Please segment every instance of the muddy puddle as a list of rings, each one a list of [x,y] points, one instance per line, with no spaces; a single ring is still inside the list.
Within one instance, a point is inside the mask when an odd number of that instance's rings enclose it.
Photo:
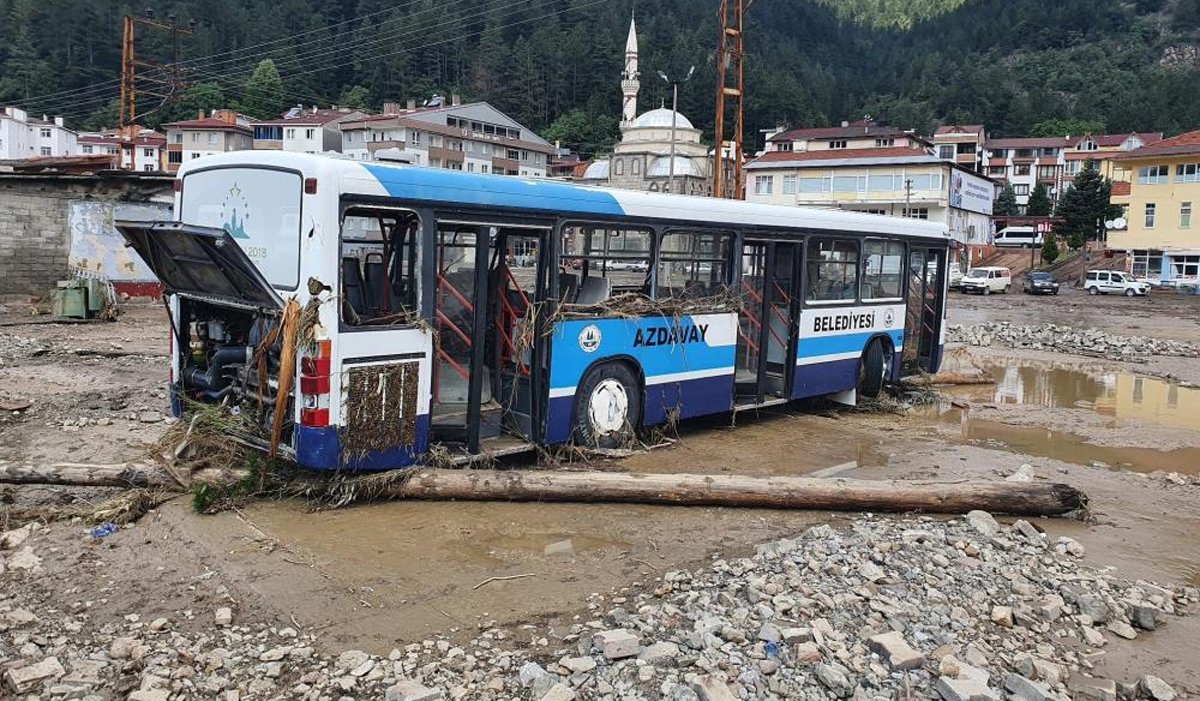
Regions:
[[[999,409],[1010,415],[1027,406],[1031,417],[1043,409],[1074,409],[1091,411],[1106,419],[1102,428],[1114,431],[1140,426],[1200,432],[1200,389],[1185,387],[1167,380],[1114,371],[1089,372],[1072,367],[1014,362],[1010,364],[993,364],[981,368],[997,380],[994,385],[955,387],[951,393],[957,401],[946,400],[923,411],[943,423],[958,423],[962,440],[1075,464],[1108,466],[1151,473],[1158,470],[1200,474],[1200,448],[1186,447],[1163,450],[1153,448],[1100,445],[1091,438],[1064,430],[979,417],[980,410]]]

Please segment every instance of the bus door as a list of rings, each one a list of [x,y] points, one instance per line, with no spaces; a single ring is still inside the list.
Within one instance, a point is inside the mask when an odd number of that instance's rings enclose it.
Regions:
[[[469,454],[478,454],[483,442],[492,442],[506,434],[533,441],[537,403],[533,401],[542,376],[535,370],[543,357],[541,334],[537,333],[539,302],[543,301],[546,276],[541,262],[546,233],[535,229],[510,229],[491,225],[439,223],[436,269],[434,317],[436,343],[432,411],[433,441],[461,445]]]
[[[739,290],[743,303],[739,319],[736,364],[736,391],[739,404],[751,403],[760,404],[769,400],[789,397],[794,365],[789,359],[794,357],[797,303],[796,297],[799,244],[794,242],[756,241],[749,240],[744,243],[742,251],[742,272]]]
[[[921,371],[936,372],[937,368],[945,289],[942,276],[946,268],[946,249],[912,246],[909,251],[908,270],[908,282],[903,351],[903,368],[906,373]]]

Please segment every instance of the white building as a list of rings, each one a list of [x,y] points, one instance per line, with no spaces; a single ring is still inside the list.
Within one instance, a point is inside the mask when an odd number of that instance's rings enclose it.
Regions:
[[[290,110],[280,119],[251,122],[254,133],[254,149],[279,150],[314,154],[332,151],[340,152],[342,148],[342,134],[340,128],[342,122],[360,119],[368,115],[360,111],[335,107],[329,109],[307,108],[298,105]]]
[[[403,159],[415,165],[464,171],[539,178],[546,177],[551,156],[555,153],[555,147],[527,128],[485,102],[460,104],[455,100],[448,106],[417,107],[411,100],[405,110],[395,103],[385,104],[385,114],[340,121],[342,141],[341,152],[357,160],[375,160],[382,151],[386,157]]]
[[[120,168],[127,170],[134,170],[144,172],[159,172],[165,170],[167,137],[151,129],[140,129],[131,149],[127,149],[121,154],[121,139],[114,130],[97,133],[84,133],[79,135],[78,140],[79,155],[89,156],[96,155],[111,155],[115,162],[120,154]]]
[[[77,155],[77,133],[65,127],[62,117],[47,118],[30,120],[25,110],[9,106],[0,106],[0,160],[12,160],[43,157],[61,157]]]
[[[711,195],[712,160],[710,149],[701,142],[702,133],[684,115],[664,107],[637,115],[637,97],[640,87],[638,67],[638,45],[635,23],[631,18],[625,49],[625,64],[621,80],[622,97],[621,138],[610,157],[596,160],[588,166],[580,181],[589,184],[655,192],[676,192],[695,195]]]
[[[230,110],[220,110],[207,117],[165,124],[167,139],[167,172],[175,172],[182,162],[212,154],[254,149],[253,131],[247,118]]]

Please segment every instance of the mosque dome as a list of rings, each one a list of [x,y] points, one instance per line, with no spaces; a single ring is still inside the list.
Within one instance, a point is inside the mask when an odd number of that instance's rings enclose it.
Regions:
[[[677,129],[694,129],[692,123],[682,114],[667,108],[659,108],[644,113],[636,118],[631,126],[635,128],[643,127],[668,128],[672,127],[672,115],[675,115],[675,125]]]
[[[690,157],[677,155],[675,157],[675,176],[702,176],[695,162]],[[655,158],[645,173],[647,177],[668,177],[670,174],[670,164],[671,158],[667,156]]]
[[[610,160],[597,160],[588,166],[583,176],[583,179],[607,179],[609,176]]]

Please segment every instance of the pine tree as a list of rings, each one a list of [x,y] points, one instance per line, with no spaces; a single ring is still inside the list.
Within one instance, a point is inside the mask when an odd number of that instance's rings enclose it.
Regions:
[[[994,204],[993,210],[994,216],[1000,217],[1009,216],[1015,216],[1019,213],[1018,208],[1015,191],[1011,184],[1005,184]]]
[[[1115,217],[1117,209],[1110,203],[1111,183],[1099,173],[1094,160],[1088,160],[1076,177],[1072,186],[1061,196],[1056,214],[1064,220],[1058,227],[1058,231],[1066,235],[1072,248],[1081,248],[1087,240],[1099,238],[1103,229],[1105,220]]]
[[[1052,211],[1052,204],[1046,186],[1039,182],[1035,187],[1030,195],[1027,206],[1027,214],[1030,216],[1049,216]]]
[[[283,86],[281,77],[273,60],[268,58],[260,61],[246,82],[240,107],[241,111],[250,116],[260,119],[267,119],[278,117],[283,107]]]
[[[1052,264],[1060,255],[1060,251],[1057,242],[1056,236],[1052,233],[1045,235],[1042,250],[1042,262],[1045,264]]]

